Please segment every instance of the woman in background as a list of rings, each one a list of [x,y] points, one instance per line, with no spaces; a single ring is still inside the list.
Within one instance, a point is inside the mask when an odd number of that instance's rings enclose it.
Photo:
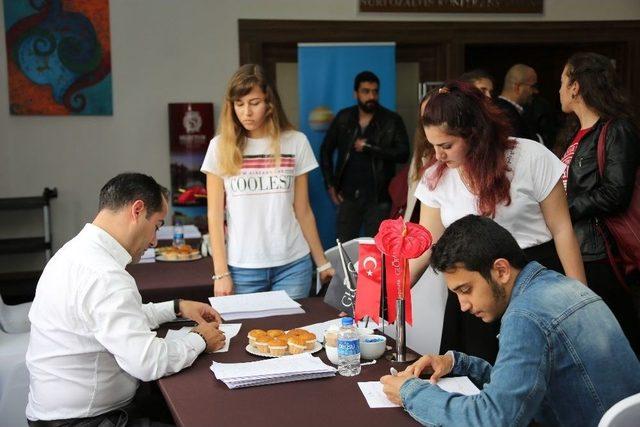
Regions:
[[[207,174],[208,218],[214,266],[214,292],[216,296],[284,289],[293,299],[307,297],[310,291],[312,275],[310,252],[322,282],[333,277],[334,271],[324,254],[309,201],[308,190],[308,172],[319,167],[305,134],[295,131],[286,117],[275,88],[267,79],[261,66],[248,64],[239,68],[229,82],[221,114],[219,133],[210,143],[201,170]],[[227,242],[225,246],[225,205],[226,209]]]
[[[416,128],[412,142],[413,152],[409,163],[397,172],[396,176],[392,180],[389,186],[389,191],[392,201],[391,218],[395,218],[402,215],[405,221],[419,223],[420,213],[419,204],[416,204],[415,190],[425,169],[434,162],[433,149],[430,145],[426,143],[426,138],[421,118],[428,99],[433,92],[430,92],[422,98],[419,104],[419,110]]]
[[[560,179],[565,167],[553,153],[535,141],[508,137],[509,129],[497,107],[479,90],[468,83],[453,80],[428,99],[422,118],[427,141],[434,149],[436,162],[425,171],[416,191],[416,196],[421,202],[420,224],[431,231],[435,243],[450,223],[469,214],[485,215],[492,218],[510,232],[531,259],[539,262],[548,268],[564,271],[569,276],[585,283],[584,271],[577,242],[572,227],[564,191]],[[441,351],[458,350],[493,362],[497,354],[498,323],[486,324],[481,321],[482,313],[461,312],[457,297],[450,291],[445,312]],[[411,264],[412,284],[420,277],[426,268],[431,254],[430,250]]]
[[[572,222],[580,245],[588,286],[606,302],[617,318],[636,353],[640,354],[638,334],[638,318],[633,306],[631,296],[627,295],[617,280],[608,259],[604,238],[614,247],[615,242],[605,229],[603,218],[624,212],[629,206],[640,161],[640,142],[637,128],[632,117],[632,107],[624,95],[610,60],[604,56],[593,53],[582,53],[571,56],[565,66],[561,76],[560,100],[563,112],[570,114],[568,122],[561,138],[565,150],[561,160],[568,166],[563,176]],[[597,150],[598,140],[606,123],[609,123],[605,141],[605,163],[604,174],[601,178],[598,171]]]

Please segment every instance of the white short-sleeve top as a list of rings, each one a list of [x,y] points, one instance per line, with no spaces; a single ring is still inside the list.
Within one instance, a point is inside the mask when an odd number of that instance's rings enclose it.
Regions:
[[[516,146],[505,153],[510,170],[508,176],[511,182],[510,190],[511,202],[508,206],[503,204],[497,207],[494,220],[509,231],[514,237],[521,248],[528,248],[550,241],[552,237],[543,217],[540,204],[550,193],[560,178],[566,166],[549,150],[537,142],[526,139],[516,138]],[[426,170],[415,192],[416,197],[427,206],[440,209],[442,223],[445,228],[455,221],[469,214],[479,215],[477,196],[472,194],[462,180],[459,169],[446,169],[434,190],[429,190],[426,180],[435,171],[437,163]]]
[[[270,142],[268,138],[256,139],[248,138],[246,147],[243,153],[243,161],[241,170],[236,176],[223,176],[227,211],[227,252],[228,264],[235,267],[252,268],[263,268],[285,265],[302,257],[310,252],[309,248],[293,210],[295,177],[319,167],[308,140],[303,133],[296,131],[286,131],[281,134],[281,163],[279,167],[274,166],[273,157],[269,152]],[[219,175],[217,149],[219,137],[215,136],[211,141],[201,168],[202,172]]]

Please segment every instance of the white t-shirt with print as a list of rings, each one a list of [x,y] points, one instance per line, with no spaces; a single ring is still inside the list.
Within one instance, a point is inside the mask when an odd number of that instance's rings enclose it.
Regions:
[[[238,175],[222,177],[224,181],[227,215],[227,261],[230,266],[246,268],[264,268],[284,265],[302,257],[310,252],[309,248],[293,210],[295,177],[319,167],[307,138],[303,133],[296,131],[286,131],[281,134],[281,167],[273,167],[273,157],[269,152],[270,142],[268,138],[256,139],[248,138],[244,152],[242,169]],[[200,171],[221,176],[218,169],[217,144],[219,137],[215,136],[210,143]]]
[[[517,143],[513,150],[507,151],[506,155],[508,164],[511,170],[507,175],[511,182],[510,189],[511,203],[507,207],[503,204],[497,207],[494,220],[509,231],[523,249],[550,241],[552,237],[543,217],[540,204],[550,193],[561,177],[565,166],[552,152],[542,145],[532,140],[516,138]],[[469,214],[479,214],[476,196],[471,193],[461,179],[460,169],[446,169],[434,190],[429,190],[425,180],[436,170],[437,163],[426,170],[414,194],[421,202],[430,207],[439,208],[442,222],[445,228],[455,221]]]

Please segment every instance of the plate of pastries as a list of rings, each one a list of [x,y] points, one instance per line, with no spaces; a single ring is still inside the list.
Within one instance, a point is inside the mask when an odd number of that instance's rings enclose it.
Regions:
[[[315,334],[304,329],[292,329],[288,331],[277,329],[264,330],[260,329],[254,329],[249,332],[247,336],[249,343],[245,349],[250,353],[258,356],[267,357],[279,357],[303,353],[314,353],[322,349],[322,344],[318,342]]]
[[[156,260],[168,262],[189,261],[200,259],[203,258],[199,250],[193,247],[188,244],[184,244],[179,246],[171,246],[156,248]]]

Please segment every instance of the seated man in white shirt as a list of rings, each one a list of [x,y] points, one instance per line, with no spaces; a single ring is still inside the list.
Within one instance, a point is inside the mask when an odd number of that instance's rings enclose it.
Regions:
[[[123,426],[131,422],[127,410],[141,381],[151,381],[177,372],[191,365],[200,353],[214,351],[224,346],[225,336],[218,328],[220,316],[211,306],[198,302],[182,300],[143,304],[135,282],[124,267],[131,262],[137,262],[147,248],[155,246],[157,228],[161,226],[168,209],[168,191],[148,175],[127,173],[114,177],[101,189],[98,215],[78,235],[64,245],[47,264],[39,281],[30,314],[31,332],[26,361],[30,376],[30,388],[26,415],[31,426],[71,426],[79,424],[91,426],[110,421],[108,425]],[[178,340],[162,340],[151,330],[178,316],[189,318],[199,323],[190,333]]]

